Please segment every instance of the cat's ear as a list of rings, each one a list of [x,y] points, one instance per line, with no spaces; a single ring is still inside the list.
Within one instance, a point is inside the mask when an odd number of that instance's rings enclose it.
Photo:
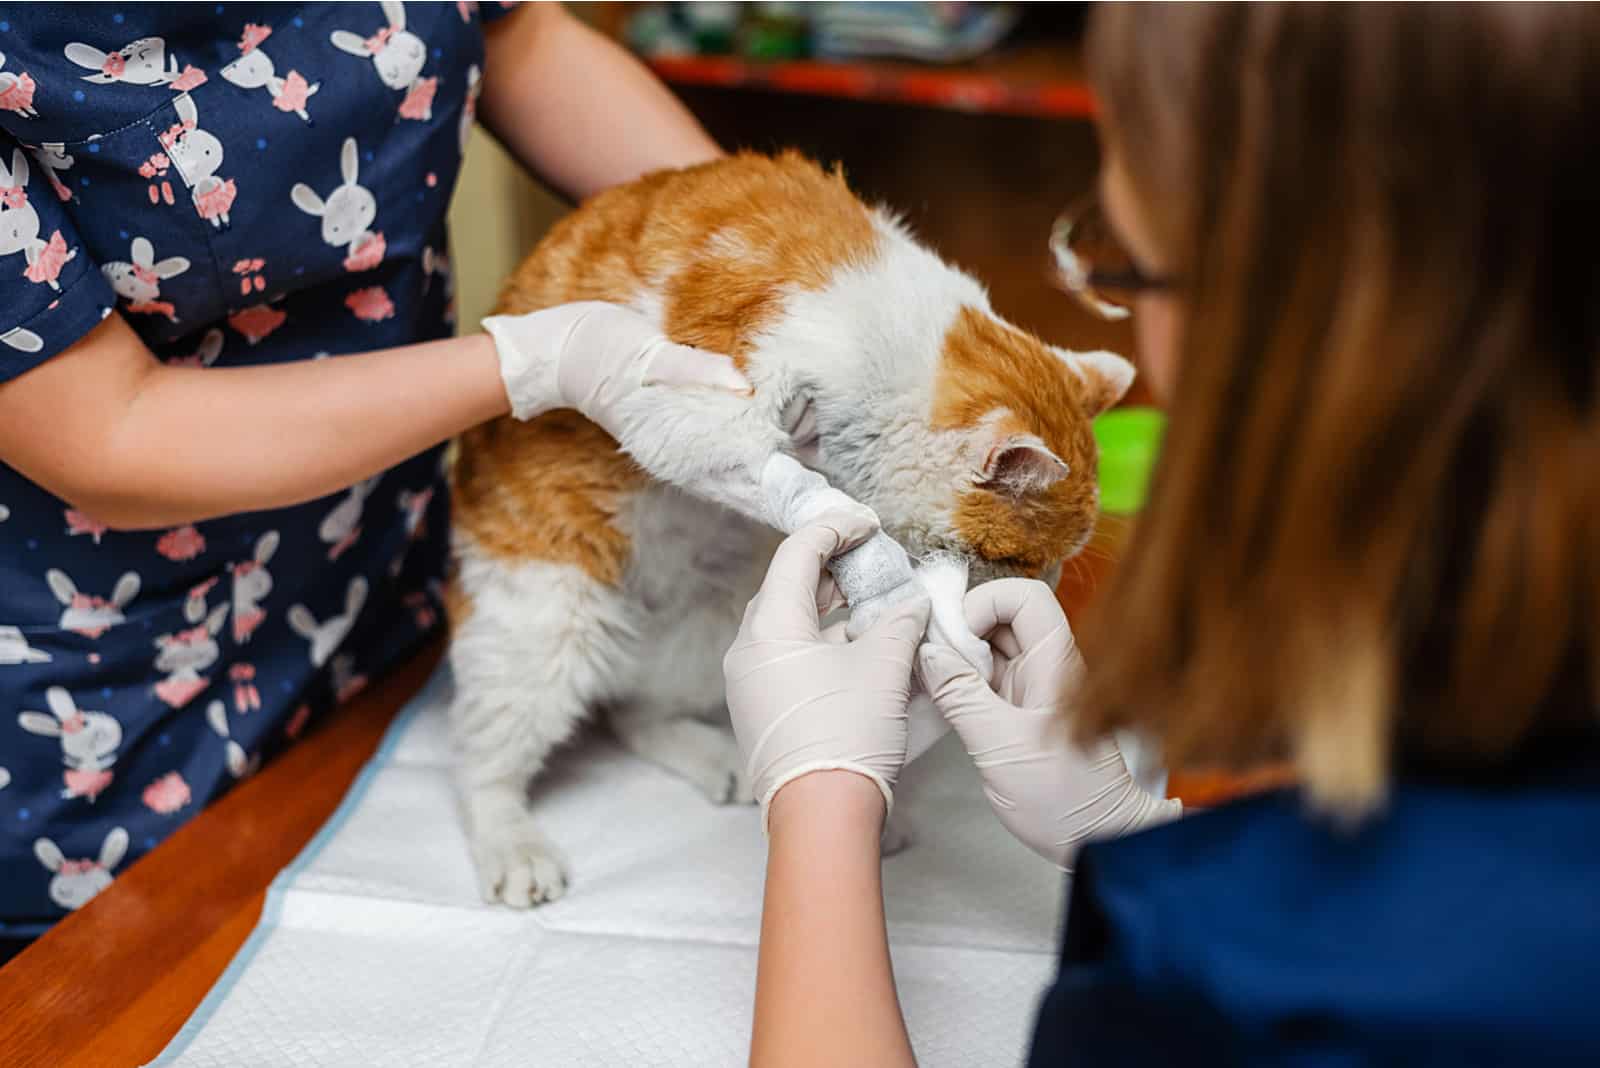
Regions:
[[[1085,408],[1088,415],[1093,417],[1111,408],[1126,394],[1135,379],[1136,371],[1132,363],[1117,354],[1107,351],[1075,352],[1057,348],[1056,352],[1085,386]]]
[[[1069,474],[1070,468],[1040,438],[1031,434],[1011,434],[996,440],[989,448],[980,471],[981,484],[1018,496],[1030,495],[1048,489]]]

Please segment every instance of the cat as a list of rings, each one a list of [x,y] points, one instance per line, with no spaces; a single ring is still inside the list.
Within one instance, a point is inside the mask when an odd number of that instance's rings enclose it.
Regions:
[[[1007,575],[1050,576],[1090,538],[1099,511],[1092,418],[1121,398],[1134,378],[1133,366],[1116,354],[1055,349],[994,315],[982,285],[917,243],[898,218],[855,197],[842,176],[790,151],[774,157],[745,153],[683,170],[656,173],[597,195],[556,225],[506,283],[496,313],[522,313],[569,301],[610,300],[652,317],[672,340],[731,355],[753,384],[755,410],[793,435],[796,454],[846,493],[874,509],[888,532],[914,556],[942,550],[966,557],[971,582]],[[568,409],[520,422],[504,417],[463,434],[453,472],[453,573],[446,590],[456,693],[449,713],[471,850],[486,899],[524,906],[555,898],[565,889],[565,865],[525,811],[526,783],[591,713],[602,708],[622,746],[686,778],[716,803],[751,800],[723,706],[721,660],[779,539],[762,524],[645,476],[602,430]]]

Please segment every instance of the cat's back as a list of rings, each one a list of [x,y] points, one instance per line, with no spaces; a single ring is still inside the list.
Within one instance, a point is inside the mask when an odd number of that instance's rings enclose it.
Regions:
[[[789,293],[824,287],[840,266],[870,256],[878,239],[870,211],[848,188],[842,177],[791,151],[774,157],[745,153],[683,170],[654,173],[598,194],[559,222],[507,280],[494,312],[515,315],[573,301],[600,300],[626,305],[652,318],[673,341],[731,355],[742,364],[759,332],[778,318]],[[460,541],[507,563],[529,560],[576,565],[598,581],[614,585],[626,569],[631,551],[623,516],[648,481],[602,430],[570,410],[519,423],[505,416],[463,434],[453,480],[454,521]]]
[[[668,338],[744,359],[760,329],[780,313],[785,294],[825,286],[839,266],[869,257],[878,240],[869,208],[850,191],[842,176],[792,151],[771,157],[748,152],[677,171],[658,172],[596,195],[558,223],[506,282],[496,313],[522,313],[570,301],[601,300],[624,304],[657,319]]]

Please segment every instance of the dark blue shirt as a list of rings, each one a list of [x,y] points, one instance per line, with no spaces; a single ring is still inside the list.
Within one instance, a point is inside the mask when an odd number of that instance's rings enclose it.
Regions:
[[[1595,1008],[1595,977],[1600,974],[1600,744],[1589,737],[1542,746],[1491,780],[1455,781],[1418,774],[1404,779],[1384,813],[1350,834],[1310,816],[1292,791],[1244,801],[1083,852],[1075,878],[1059,977],[1041,1005],[1030,1066],[1184,1063],[1328,1065],[1600,1064],[1600,1019]]]
[[[12,379],[60,353],[111,314],[121,314],[161,359],[217,369],[334,357],[447,336],[453,318],[444,220],[483,71],[482,23],[499,5],[396,3],[7,5],[0,19],[0,381]],[[341,493],[302,505],[148,532],[116,532],[0,463],[0,935],[36,932],[85,901],[219,793],[416,645],[437,624],[448,517],[438,449]],[[203,451],[214,443],[194,438],[178,447]]]

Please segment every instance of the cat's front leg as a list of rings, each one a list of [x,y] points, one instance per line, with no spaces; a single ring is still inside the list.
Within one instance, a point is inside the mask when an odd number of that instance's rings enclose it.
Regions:
[[[687,709],[649,698],[637,698],[616,704],[608,711],[611,729],[623,746],[636,755],[686,780],[714,804],[752,803],[755,798],[729,726],[706,721],[699,710]]]
[[[631,611],[620,592],[589,577],[577,567],[538,561],[504,562],[475,551],[468,533],[456,530],[458,573],[453,591],[451,661],[456,692],[448,713],[457,781],[471,854],[484,900],[523,908],[562,897],[567,885],[566,865],[558,850],[538,828],[528,810],[526,791],[530,779],[541,771],[550,752],[572,735],[590,709],[611,696],[620,679],[627,678],[633,656]]]

